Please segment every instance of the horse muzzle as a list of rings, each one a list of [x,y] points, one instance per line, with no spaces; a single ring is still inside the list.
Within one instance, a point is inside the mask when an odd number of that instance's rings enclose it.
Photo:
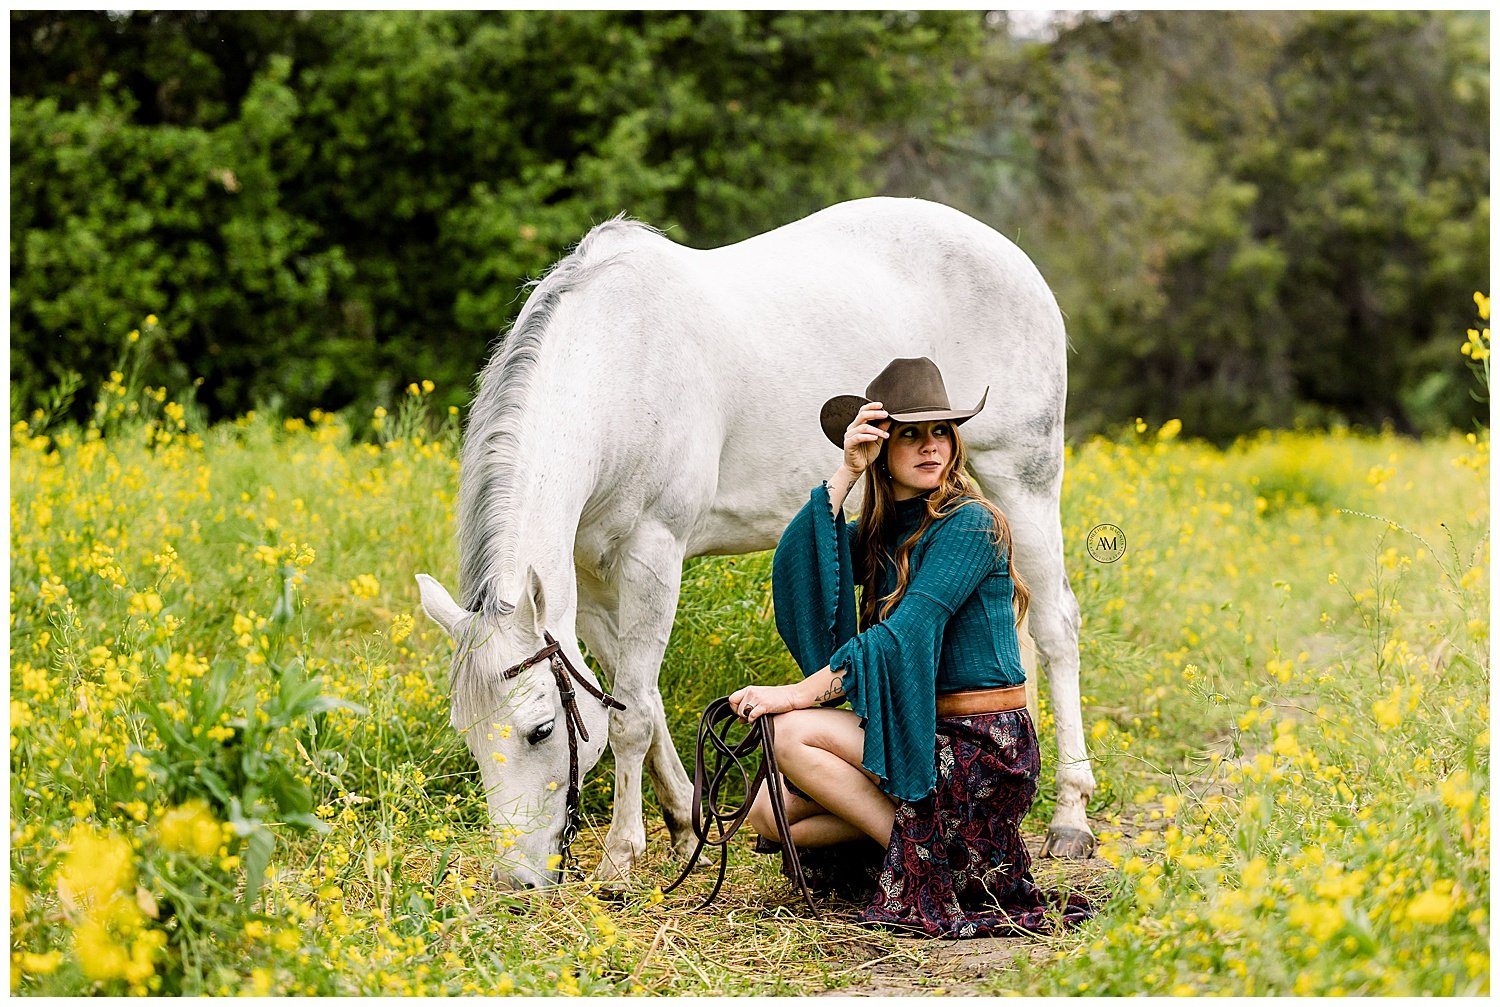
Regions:
[[[558,883],[558,872],[553,871],[549,872],[540,871],[524,863],[503,862],[491,866],[491,881],[497,889],[503,892],[521,892],[550,887]]]

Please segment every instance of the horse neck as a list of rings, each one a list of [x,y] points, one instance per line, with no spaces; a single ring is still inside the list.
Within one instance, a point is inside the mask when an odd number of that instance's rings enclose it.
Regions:
[[[512,498],[508,506],[497,508],[487,526],[469,531],[486,539],[491,559],[484,577],[503,600],[514,603],[526,585],[526,567],[532,566],[541,578],[550,630],[562,640],[574,630],[577,596],[574,550],[578,528],[597,476],[605,425],[591,415],[583,394],[597,383],[579,371],[581,361],[555,344],[544,347],[519,410],[505,421],[515,436],[506,446],[505,481]]]
[[[514,596],[526,587],[526,566],[532,567],[541,579],[550,630],[561,640],[572,633],[577,599],[574,550],[579,522],[589,491],[584,471],[575,471],[570,459],[558,454],[554,430],[548,430],[528,439],[545,444],[545,449],[533,452],[539,445],[527,444],[518,460],[523,462],[515,472],[522,490],[516,507],[503,530],[499,555],[499,580]]]

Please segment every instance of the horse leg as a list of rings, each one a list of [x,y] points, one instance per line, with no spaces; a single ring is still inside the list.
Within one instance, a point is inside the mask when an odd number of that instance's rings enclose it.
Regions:
[[[695,844],[691,821],[691,784],[672,740],[665,718],[664,704],[659,700],[652,705],[652,738],[645,760],[645,770],[651,777],[674,850],[685,859],[690,855]],[[611,684],[617,681],[619,634],[617,615],[619,591],[581,574],[578,616],[578,631]]]
[[[1012,528],[1015,565],[1031,592],[1027,621],[1041,662],[1046,670],[1059,750],[1056,809],[1046,835],[1042,855],[1070,859],[1083,859],[1091,856],[1098,845],[1087,821],[1087,803],[1096,786],[1085,746],[1079,680],[1079,647],[1080,610],[1065,571],[1057,490],[1029,487],[997,471],[1002,463],[998,455],[977,458],[973,465],[989,497],[1000,505]]]
[[[671,737],[659,693],[656,702],[649,703],[652,720],[652,738],[645,760],[645,770],[651,777],[675,853],[685,859],[690,855],[695,844],[691,821],[691,785]],[[611,684],[618,680],[619,625],[618,612],[620,593],[618,586],[607,584],[579,568],[579,584],[578,631]]]
[[[692,785],[673,740],[665,716],[664,705],[658,689],[654,694],[652,741],[647,755],[646,770],[650,775],[675,853],[685,861],[692,853],[697,841],[692,829]]]
[[[615,760],[615,785],[613,817],[596,878],[614,889],[624,888],[636,859],[645,849],[642,797],[642,773],[648,752],[660,743],[672,748],[657,680],[676,612],[684,549],[668,531],[658,526],[643,526],[623,551],[619,569],[618,643],[613,691],[627,709],[612,712],[609,741]],[[680,829],[690,822],[690,787],[673,750],[677,779],[658,789],[670,827],[675,817]],[[653,777],[659,776],[664,757],[659,751],[653,757]]]
[[[1030,630],[1030,612],[1020,620],[1017,626],[1018,641],[1022,667],[1026,675],[1026,704],[1028,712],[1034,723],[1039,723],[1038,664],[1035,643]]]

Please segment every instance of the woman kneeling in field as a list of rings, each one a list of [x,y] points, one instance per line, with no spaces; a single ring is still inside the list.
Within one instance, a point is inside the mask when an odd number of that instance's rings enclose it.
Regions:
[[[1037,737],[1028,711],[1016,627],[1027,606],[1028,591],[1009,563],[1011,537],[1007,520],[968,477],[958,425],[983,409],[952,410],[937,366],[926,358],[893,360],[862,396],[838,396],[822,407],[824,433],[844,450],[843,465],[817,489],[780,538],[772,564],[777,628],[807,678],[795,686],[747,686],[730,696],[731,707],[745,720],[776,713],[776,755],[788,786],[787,821],[810,887],[870,900],[859,919],[947,937],[966,937],[1050,928],[1056,915],[1033,882],[1019,826],[1035,796],[1040,765]],[[748,817],[768,853],[781,843],[764,785]],[[866,490],[860,519],[844,524],[842,502],[863,472]],[[1061,906],[1064,922],[1087,917],[1088,904],[1075,895]],[[864,589],[856,623],[855,583]],[[852,709],[819,708],[847,699]]]

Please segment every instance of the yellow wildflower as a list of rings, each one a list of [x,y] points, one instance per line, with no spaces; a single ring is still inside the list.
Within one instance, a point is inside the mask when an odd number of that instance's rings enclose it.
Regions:
[[[1426,925],[1440,925],[1447,922],[1453,914],[1455,906],[1451,891],[1452,881],[1440,881],[1436,885],[1413,898],[1407,907],[1407,917],[1414,922]]]
[[[1375,702],[1372,707],[1372,711],[1379,726],[1383,728],[1393,728],[1400,724],[1402,717],[1401,707],[1402,687],[1396,684],[1388,697]]]
[[[156,827],[162,846],[171,851],[188,853],[201,857],[208,857],[216,854],[222,844],[222,827],[206,803],[200,799],[192,799],[164,814]]]
[[[52,576],[40,584],[38,592],[41,601],[46,605],[54,605],[59,603],[68,596],[68,590],[58,577]]]
[[[57,950],[41,953],[22,952],[18,957],[19,970],[27,974],[38,975],[49,974],[56,970],[62,959],[62,953]]]
[[[124,977],[130,965],[130,958],[127,947],[116,940],[102,921],[91,916],[84,919],[74,934],[75,951],[82,971],[89,979],[102,981]]]
[[[1469,775],[1466,769],[1459,769],[1440,784],[1440,795],[1444,804],[1456,811],[1461,815],[1466,815],[1475,803],[1476,795],[1473,789],[1469,789]]]
[[[272,982],[271,972],[265,967],[253,968],[251,973],[252,989],[252,995],[259,996],[266,996],[270,993]]]
[[[1337,906],[1327,901],[1310,902],[1298,896],[1293,901],[1287,913],[1288,922],[1302,929],[1320,942],[1325,942],[1343,926],[1343,917]]]
[[[380,591],[380,584],[377,578],[370,574],[361,574],[347,583],[350,589],[357,597],[370,598],[376,597]]]
[[[135,870],[134,860],[128,840],[113,833],[99,833],[87,824],[80,823],[73,828],[68,840],[68,851],[57,879],[59,892],[74,900],[88,899],[97,905],[127,887],[133,879]]]
[[[133,594],[129,602],[129,609],[132,615],[148,615],[153,616],[159,613],[163,606],[162,600],[155,590]]]
[[[1295,732],[1295,723],[1290,720],[1283,720],[1278,726],[1277,735],[1272,746],[1274,752],[1287,758],[1295,758],[1301,752]]]

